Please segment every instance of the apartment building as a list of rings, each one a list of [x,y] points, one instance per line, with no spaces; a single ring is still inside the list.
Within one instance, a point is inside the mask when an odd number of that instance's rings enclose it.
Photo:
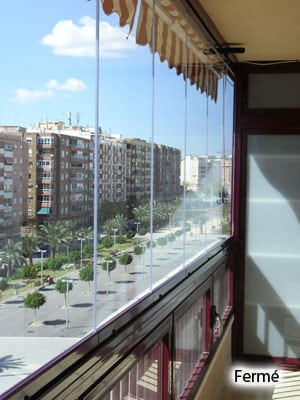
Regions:
[[[99,163],[98,167],[99,173],[99,197],[100,201],[117,202],[117,203],[126,202],[126,145],[119,136],[116,136],[101,134],[99,139]]]
[[[50,220],[70,220],[79,225],[91,224],[93,209],[92,205],[93,169],[93,155],[91,134],[80,130],[57,130],[55,125],[48,123],[48,129],[29,130],[25,133],[25,140],[29,147],[28,154],[28,219],[38,223]]]
[[[28,149],[26,144],[22,139],[23,130],[18,127],[0,127],[0,240],[9,237],[18,237],[21,233],[21,227],[26,223],[27,215],[27,167]]]
[[[171,201],[180,195],[181,191],[180,186],[180,166],[181,154],[180,150],[169,146],[159,144],[155,146],[154,159],[154,192],[155,200],[160,201]]]
[[[135,139],[124,139],[124,143],[126,144],[126,154],[127,158],[126,167],[126,185],[127,203],[129,211],[136,206],[145,202],[149,201],[150,197],[151,181],[151,144],[141,139]]]
[[[91,225],[93,212],[94,158],[93,148],[94,130],[66,126],[60,121],[39,122],[38,128],[27,129],[14,126],[3,126],[2,157],[3,175],[5,179],[2,184],[5,194],[2,200],[3,207],[0,211],[6,219],[20,214],[20,223],[14,226],[27,225],[27,234],[34,225],[52,220],[59,221],[70,220],[80,226]],[[149,201],[151,186],[151,145],[142,139],[126,139],[119,136],[99,133],[99,161],[98,165],[99,187],[99,202],[124,203],[124,209],[130,210],[137,205]],[[172,147],[154,144],[154,196],[157,201],[173,201],[180,193],[180,151]],[[9,208],[16,208],[18,204],[22,211]],[[22,178],[22,184],[16,181]],[[13,193],[17,194],[13,201]]]
[[[204,186],[205,182],[208,156],[203,156],[193,155],[189,154],[191,155],[186,155],[185,159],[181,160],[180,182],[183,187],[185,185],[186,190],[196,192],[200,190]]]
[[[150,200],[151,180],[151,144],[141,139],[123,139],[127,146],[127,199],[128,207],[131,208]],[[166,145],[154,144],[153,161],[154,166],[153,171],[154,199],[157,201],[170,201],[175,199],[180,193],[180,161],[181,155],[180,150]]]
[[[181,161],[181,166],[180,179],[181,185],[185,186],[186,190],[195,192],[214,191],[219,191],[220,188],[228,192],[231,187],[232,171],[232,157],[221,158],[216,156],[204,156],[188,155],[183,159]]]

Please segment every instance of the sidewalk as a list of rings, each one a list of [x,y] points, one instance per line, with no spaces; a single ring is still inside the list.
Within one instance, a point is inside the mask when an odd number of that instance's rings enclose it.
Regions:
[[[2,393],[10,388],[21,380],[35,371],[42,365],[43,365],[74,344],[79,339],[71,338],[66,338],[56,337],[54,341],[53,338],[41,337],[17,337],[1,337],[0,344],[0,398]]]
[[[39,325],[31,324],[34,320],[34,310],[24,308],[23,303],[24,294],[14,296],[0,306],[1,324],[0,357],[0,399],[2,392],[12,386],[85,336],[92,328],[94,295],[88,292],[88,283],[80,281],[77,272],[72,272],[65,274],[73,280],[73,288],[69,293],[69,308],[64,307],[64,296],[56,291],[53,284],[40,289],[47,299],[46,303],[38,310]],[[150,252],[148,248],[143,255],[134,257],[134,262],[128,266],[128,274],[125,274],[125,268],[121,265],[111,272],[111,282],[108,282],[108,273],[99,267],[97,275],[97,323],[99,324],[150,287],[150,276],[153,284],[180,266],[182,262],[182,240],[177,240],[168,245],[154,247],[152,265],[152,273],[150,274]],[[188,236],[185,251],[186,259],[195,256],[195,254],[204,250],[206,246],[215,241],[216,236],[206,237],[206,241],[195,231],[193,235]]]

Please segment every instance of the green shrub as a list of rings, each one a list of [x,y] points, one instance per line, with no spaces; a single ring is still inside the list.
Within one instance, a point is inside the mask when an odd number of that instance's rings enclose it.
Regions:
[[[44,270],[45,269],[48,269],[53,271],[55,270],[59,270],[63,264],[63,262],[60,258],[54,257],[56,258],[50,258],[45,261],[43,265]]]
[[[168,234],[167,239],[168,237],[168,242],[173,242],[177,239],[176,238],[175,234]]]
[[[116,243],[120,244],[124,244],[126,241],[126,236],[122,235],[119,235],[116,239]]]
[[[102,247],[107,248],[108,248],[112,247],[114,243],[112,238],[111,238],[107,236],[108,237],[106,237],[100,240],[102,241],[100,242]]]
[[[36,266],[32,265],[26,265],[21,269],[22,279],[35,279],[37,275],[37,271]]]
[[[0,280],[0,290],[4,291],[5,290],[7,289],[9,285],[8,284],[7,279],[4,279],[4,278]]]
[[[147,233],[147,229],[144,227],[143,227],[139,229],[139,235],[143,236]]]
[[[179,229],[175,231],[175,236],[178,237],[182,235],[183,234],[183,230],[181,229]]]
[[[81,252],[78,250],[74,250],[69,253],[69,261],[73,263],[79,263],[80,261],[81,256]]]
[[[134,238],[134,237],[136,233],[134,231],[130,230],[131,231],[128,231],[126,235],[128,239],[130,239]]]
[[[91,243],[86,243],[88,244],[84,244],[82,249],[82,253],[84,257],[91,257],[93,254],[93,244]]]
[[[141,246],[135,246],[134,249],[134,254],[137,255],[142,255],[144,251],[144,248]]]
[[[161,237],[157,239],[157,244],[160,246],[166,246],[167,244],[167,237],[165,236],[163,237]]]
[[[148,249],[149,248],[151,247],[151,241],[147,241],[146,245]],[[152,248],[155,248],[156,246],[156,242],[154,241],[152,241]]]

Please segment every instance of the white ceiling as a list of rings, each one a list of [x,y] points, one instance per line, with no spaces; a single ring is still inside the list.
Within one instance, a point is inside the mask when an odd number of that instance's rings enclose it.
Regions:
[[[235,56],[239,62],[252,61],[300,60],[300,0],[196,0],[200,5],[204,9],[223,38],[225,43],[233,43],[245,47],[246,53]]]

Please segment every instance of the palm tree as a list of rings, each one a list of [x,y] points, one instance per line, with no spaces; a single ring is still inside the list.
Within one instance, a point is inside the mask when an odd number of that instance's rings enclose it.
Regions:
[[[76,238],[79,239],[83,239],[85,242],[89,242],[93,237],[93,232],[92,227],[85,227],[80,229],[79,229],[76,234]]]
[[[0,253],[0,257],[2,264],[6,264],[7,268],[7,277],[11,276],[10,275],[11,270],[16,267],[20,267],[26,260],[24,256],[23,255],[23,251],[22,242],[15,242],[11,239],[8,239],[4,246],[3,245],[2,249]]]
[[[44,225],[40,225],[39,228],[39,236],[43,244],[48,244],[50,247],[51,257],[54,258],[57,251],[57,246],[63,242],[66,233],[66,229],[62,223],[61,222],[57,222],[51,221]]]
[[[149,205],[145,205],[143,206],[139,206],[134,208],[133,211],[134,217],[136,221],[145,222],[150,220],[150,207]]]
[[[65,232],[65,234],[63,238],[62,239],[62,243],[66,245],[67,249],[67,254],[69,254],[69,250],[70,246],[72,243],[76,238],[74,222],[72,221],[64,221],[60,223],[62,226]]]
[[[119,229],[117,230],[121,233],[123,230],[126,224],[126,218],[121,214],[117,214],[111,219],[113,220],[114,228]]]
[[[103,230],[110,236],[112,235],[113,231],[113,230],[115,227],[116,229],[114,220],[115,219],[111,218],[107,220],[106,220],[102,227],[103,227]]]
[[[34,251],[38,249],[39,245],[39,237],[33,234],[27,234],[29,235],[25,235],[22,239],[22,245],[24,253],[28,256],[30,265],[33,265],[33,255]]]

